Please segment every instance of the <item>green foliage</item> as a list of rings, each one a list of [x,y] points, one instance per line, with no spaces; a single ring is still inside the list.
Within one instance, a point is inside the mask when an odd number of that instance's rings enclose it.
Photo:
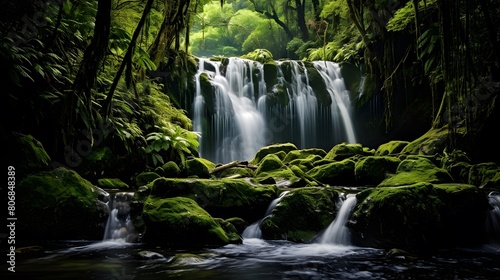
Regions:
[[[394,15],[389,21],[387,24],[387,30],[392,31],[400,31],[406,29],[408,25],[415,22],[415,12],[414,8],[413,1],[408,1],[406,5],[402,8],[396,11]]]
[[[152,161],[153,166],[164,165],[164,155],[168,155],[170,160],[171,159],[177,158],[183,166],[186,160],[186,157],[196,151],[199,145],[198,138],[200,135],[199,133],[186,130],[176,125],[170,124],[164,127],[157,127],[158,131],[149,133],[147,136],[148,145],[144,147],[144,151],[149,154]]]

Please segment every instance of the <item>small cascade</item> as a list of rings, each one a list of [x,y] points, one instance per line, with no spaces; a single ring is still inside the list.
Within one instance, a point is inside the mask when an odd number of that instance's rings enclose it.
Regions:
[[[338,64],[332,62],[322,61],[315,61],[314,65],[322,77],[332,100],[332,104],[330,106],[332,121],[334,125],[337,120],[341,120],[349,143],[356,143],[356,139],[352,121],[350,115],[350,102],[349,95],[345,94],[347,91],[345,84],[341,75],[340,68]]]
[[[487,226],[487,230],[490,236],[493,241],[500,242],[500,192],[496,192],[494,191],[490,193],[489,193],[488,197],[489,203],[490,204],[492,208],[489,213],[488,218]]]
[[[357,200],[355,195],[350,194],[342,203],[340,208],[337,214],[337,216],[334,220],[325,231],[319,239],[319,243],[327,244],[350,245],[350,235],[349,230],[346,226],[346,223],[350,215],[356,204]]]
[[[134,194],[130,192],[120,192],[111,196],[109,203],[110,214],[109,215],[105,230],[105,233],[103,239],[105,241],[119,241],[130,242],[135,241],[136,235],[130,216],[130,202]]]
[[[243,238],[258,238],[258,239],[262,238],[262,233],[260,227],[260,225],[265,218],[269,216],[281,200],[289,191],[285,191],[281,193],[279,197],[273,200],[268,207],[265,214],[263,218],[247,227],[243,232],[242,235]]]

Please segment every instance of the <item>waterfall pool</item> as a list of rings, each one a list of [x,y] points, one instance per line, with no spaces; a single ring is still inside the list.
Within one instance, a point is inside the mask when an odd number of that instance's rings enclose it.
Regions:
[[[243,244],[229,245],[219,248],[196,250],[170,250],[165,248],[137,243],[128,243],[121,241],[62,241],[43,245],[43,250],[31,253],[19,254],[17,259],[15,276],[22,276],[22,279],[107,279],[111,280],[192,279],[335,279],[500,279],[500,244],[483,246],[476,248],[460,248],[444,251],[432,256],[415,258],[403,257],[387,257],[385,250],[350,246],[318,243],[310,244],[299,244],[286,241],[269,241],[253,238],[243,239]],[[10,272],[4,267],[4,274]]]

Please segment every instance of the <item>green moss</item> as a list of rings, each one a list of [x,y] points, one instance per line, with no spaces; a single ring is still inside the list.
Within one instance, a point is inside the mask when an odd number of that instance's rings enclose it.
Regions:
[[[449,131],[447,127],[443,127],[438,129],[432,129],[427,132],[423,135],[417,139],[409,143],[401,152],[406,154],[427,155],[433,155],[442,152],[446,148],[447,142],[449,138]],[[458,136],[463,133],[460,128],[456,131]]]
[[[428,159],[424,157],[417,157],[415,158],[409,158],[402,161],[398,167],[396,173],[379,184],[379,187],[386,187],[408,185],[421,182],[436,183],[452,182],[452,178],[446,170],[438,167]]]
[[[146,185],[151,182],[160,177],[161,176],[154,172],[143,172],[136,176],[135,180],[136,182],[136,186],[141,186]]]
[[[121,180],[117,178],[101,178],[103,179],[99,179],[97,184],[100,188],[107,189],[129,189],[129,186]]]
[[[150,197],[144,202],[143,217],[145,225],[142,241],[148,243],[168,244],[177,247],[190,247],[219,246],[227,244],[232,241],[221,226],[214,219],[192,199],[184,197],[165,198]]]
[[[277,106],[278,105],[284,107],[289,105],[290,99],[290,98],[286,89],[283,85],[277,84],[267,93],[266,98],[266,106],[269,107]]]
[[[293,150],[297,150],[297,147],[292,143],[282,143],[278,144],[274,144],[266,146],[260,149],[259,150],[256,154],[254,158],[249,162],[252,164],[259,164],[262,159],[269,154],[274,154],[279,152],[282,151],[286,154]]]
[[[84,179],[76,172],[61,167],[52,171],[43,172],[28,176],[16,187],[16,205],[21,205],[16,210],[17,217],[24,222],[16,225],[17,236],[23,240],[50,239],[87,239],[102,238],[103,229],[98,226],[101,221],[97,203],[98,191],[90,182]]]
[[[12,131],[12,134],[4,138],[2,142],[7,148],[3,156],[8,164],[17,168],[15,169],[18,181],[26,176],[26,175],[35,173],[41,171],[48,171],[51,164],[51,159],[40,142],[31,135],[26,135]]]
[[[281,169],[284,165],[280,158],[275,154],[269,154],[264,157],[260,163],[260,164],[256,171],[256,176],[264,172],[267,172],[276,170]]]
[[[181,170],[177,164],[173,161],[169,161],[163,165],[162,168],[164,172],[164,176],[167,177],[175,178],[179,176],[181,174]]]
[[[234,178],[243,178],[248,177],[252,178],[254,175],[254,174],[253,170],[249,168],[239,167],[232,167],[234,168],[229,168],[222,171],[219,176],[221,178],[225,178],[229,177]]]
[[[397,154],[401,152],[409,143],[410,142],[406,141],[392,140],[394,141],[390,141],[387,143],[381,144],[377,149],[375,153],[376,155],[380,155],[381,156],[386,155]]]
[[[318,160],[326,156],[327,153],[322,149],[316,148],[308,148],[310,149],[293,150],[289,152],[283,160],[284,163],[288,163],[294,160],[299,159],[305,159],[307,158],[312,159],[314,158],[309,156],[313,155],[314,156],[319,156]],[[316,158],[318,157],[313,157]]]
[[[338,192],[331,188],[306,187],[297,189],[291,191],[283,197],[270,216],[263,221],[261,225],[262,232],[265,239],[285,239],[296,242],[305,242],[309,241],[319,232],[327,227],[335,217],[337,210],[335,204],[339,197]]]
[[[478,186],[483,186],[500,188],[500,166],[495,163],[490,162],[488,163],[482,163],[470,166],[468,178],[468,183]]]
[[[392,174],[396,173],[396,171],[401,161],[398,158],[385,156],[369,156],[361,159],[355,164],[355,172],[356,180],[359,184],[376,185],[382,182],[387,176],[387,174]]]
[[[361,144],[349,144],[344,142],[336,145],[330,150],[324,158],[324,159],[331,160],[339,161],[352,157],[356,155],[363,155],[365,154],[363,150],[363,148]]]
[[[429,183],[418,183],[413,185],[389,188],[380,187],[363,191],[356,196],[358,201],[350,220],[349,226],[357,244],[384,248],[400,248],[411,252],[426,253],[449,247],[476,244],[483,242],[483,236],[484,216],[487,210],[487,200],[485,195],[477,190],[474,186],[459,184],[443,184],[434,186]]]
[[[321,156],[317,155],[311,155],[306,158],[296,159],[289,162],[289,167],[296,166],[298,167],[305,172],[309,171],[310,169],[314,168],[316,162],[322,159]]]
[[[261,218],[265,212],[270,202],[277,197],[277,188],[274,186],[269,186],[253,185],[243,179],[220,179],[216,180],[210,179],[183,179],[161,178],[149,184],[150,194],[157,197],[165,198],[182,196],[183,197],[188,197],[194,200],[203,208],[213,216],[223,218],[240,217],[248,221],[255,221]]]
[[[271,52],[265,49],[255,49],[255,50],[240,57],[244,58],[260,62],[261,63],[274,63],[273,56]]]
[[[215,169],[215,164],[203,158],[194,158],[186,161],[186,166],[184,174],[187,177],[196,176],[200,178],[209,178],[210,176],[210,172],[214,167]]]
[[[344,160],[339,162],[335,162],[328,164],[322,165],[315,167],[306,173],[309,176],[313,178],[317,181],[321,182],[325,184],[336,185],[353,185],[355,182],[355,162],[349,159]]]

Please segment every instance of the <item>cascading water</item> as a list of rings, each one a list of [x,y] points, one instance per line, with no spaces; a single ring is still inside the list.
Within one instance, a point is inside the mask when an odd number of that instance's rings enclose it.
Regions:
[[[346,227],[346,223],[348,219],[350,214],[354,208],[356,204],[356,195],[348,195],[346,199],[343,201],[335,219],[329,226],[322,235],[319,240],[320,243],[325,244],[350,245],[350,234],[348,228]]]
[[[136,235],[130,216],[130,202],[134,194],[129,192],[120,192],[111,196],[109,203],[110,212],[106,226],[104,235],[103,240],[106,241],[110,240],[115,241],[133,242],[136,237]]]
[[[268,207],[265,214],[263,218],[247,227],[243,232],[242,235],[243,238],[262,238],[262,233],[260,229],[260,225],[265,218],[270,215],[277,205],[281,200],[289,191],[285,191],[281,193],[279,197],[273,200]]]
[[[496,192],[494,191],[490,193],[489,193],[488,197],[489,203],[490,204],[492,208],[489,213],[487,225],[487,230],[489,234],[491,239],[496,242],[500,242],[500,192]]]
[[[223,63],[200,58],[198,71],[195,76],[196,82],[196,95],[193,102],[192,110],[194,130],[201,133],[199,153],[203,157],[217,163],[224,163],[236,160],[251,160],[260,147],[277,142],[291,142],[302,148],[314,147],[328,149],[341,142],[357,143],[350,114],[349,92],[345,87],[338,64],[324,61],[306,64],[300,61],[276,61],[275,65],[268,67],[258,62],[237,58],[230,58]],[[324,92],[320,102],[314,88]],[[318,77],[312,82],[312,76]]]

